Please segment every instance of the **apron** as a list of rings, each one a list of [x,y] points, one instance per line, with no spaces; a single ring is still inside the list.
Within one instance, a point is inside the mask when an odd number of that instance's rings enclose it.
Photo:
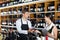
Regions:
[[[46,30],[53,35],[54,35],[53,30],[54,24],[52,23],[44,28],[46,29]],[[55,40],[53,38],[49,37],[48,36],[48,40]],[[46,36],[43,37],[42,35],[42,40],[46,40]]]
[[[29,40],[28,35],[29,34],[19,34],[20,36],[19,40]],[[22,19],[21,20],[21,29],[24,30],[29,30],[28,23],[27,21],[27,24],[23,24]]]

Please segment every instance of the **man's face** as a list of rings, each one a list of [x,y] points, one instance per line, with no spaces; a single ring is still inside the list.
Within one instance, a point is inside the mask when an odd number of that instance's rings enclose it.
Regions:
[[[25,12],[24,17],[27,18],[29,17],[29,12]]]

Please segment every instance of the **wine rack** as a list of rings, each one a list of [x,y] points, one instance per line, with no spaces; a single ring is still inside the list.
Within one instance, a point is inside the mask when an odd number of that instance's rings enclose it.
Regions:
[[[31,21],[32,25],[33,26],[38,23],[41,25],[45,23],[44,18],[44,17],[46,13],[52,16],[50,17],[53,17],[53,22],[57,21],[55,20],[60,20],[60,1],[58,0],[48,0],[44,1],[36,0],[27,1],[29,2],[25,1],[26,2],[19,0],[17,0],[13,1],[15,0],[11,0],[9,1],[5,1],[7,2],[0,3],[0,8],[1,6],[0,11],[0,20],[1,24],[0,22],[1,28],[2,26],[15,27],[16,25],[16,23],[15,23],[17,19],[21,18],[22,14],[22,11],[26,10],[27,11],[31,12],[30,15],[30,17],[28,19]]]

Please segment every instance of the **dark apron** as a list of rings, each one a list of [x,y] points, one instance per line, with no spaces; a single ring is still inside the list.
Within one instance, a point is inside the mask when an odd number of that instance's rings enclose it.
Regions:
[[[29,40],[28,35],[29,34],[19,34],[20,36],[21,37],[17,40]],[[21,29],[24,30],[29,30],[28,23],[27,21],[27,24],[23,24],[22,19],[21,20]]]

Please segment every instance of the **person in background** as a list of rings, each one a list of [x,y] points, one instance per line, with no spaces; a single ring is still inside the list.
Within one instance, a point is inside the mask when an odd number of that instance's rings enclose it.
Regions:
[[[0,32],[0,40],[2,40],[3,36]]]
[[[47,14],[46,15],[44,18],[46,23],[45,27],[44,25],[44,30],[45,28],[48,32],[47,31],[47,36],[46,37],[42,37],[42,40],[46,40],[44,39],[49,40],[57,40],[57,32],[58,34],[57,28],[54,23],[53,23],[51,19],[52,19],[51,15]]]
[[[13,28],[10,28],[8,34],[8,40],[15,40],[16,38],[16,37],[13,31]]]
[[[1,26],[0,28],[0,40],[2,40],[3,36],[1,32],[3,32],[1,30]]]

